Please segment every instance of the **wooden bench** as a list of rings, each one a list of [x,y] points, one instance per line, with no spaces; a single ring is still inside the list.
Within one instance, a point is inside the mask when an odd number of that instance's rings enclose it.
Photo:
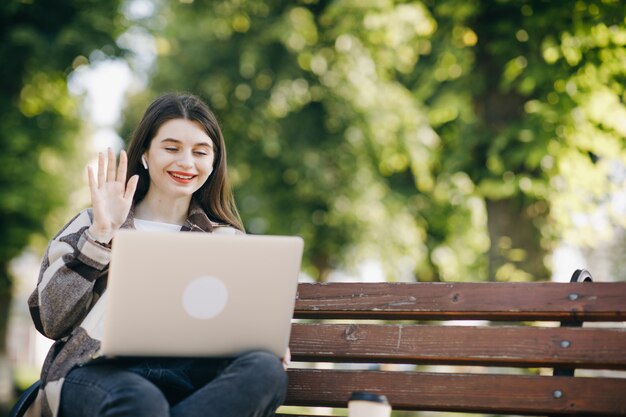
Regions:
[[[575,282],[571,283],[373,283],[299,284],[295,316],[300,321],[293,324],[290,344],[293,362],[289,371],[288,406],[345,408],[352,391],[367,391],[385,394],[395,410],[422,410],[535,415],[626,415],[626,374],[574,376],[574,370],[626,371],[626,330],[622,321],[626,321],[626,282],[616,283]],[[36,393],[36,384],[20,400],[10,416],[20,416]],[[591,280],[587,272],[576,271],[573,281]],[[459,327],[455,320],[479,320],[484,322]],[[581,327],[583,322],[602,322],[603,327]],[[300,413],[296,407],[283,407],[280,413]],[[383,369],[395,366],[416,368],[409,370]],[[337,368],[329,369],[332,362]]]
[[[288,406],[345,408],[352,391],[367,391],[386,395],[394,410],[425,410],[474,413],[531,415],[626,415],[626,372],[626,350],[626,302],[626,283],[592,283],[588,272],[579,270],[574,275],[572,283],[342,283],[299,285],[294,319],[290,344],[293,362],[289,372]],[[311,410],[284,406],[278,412],[311,416]],[[574,376],[574,369],[583,370],[587,374]],[[459,325],[458,320],[464,320],[466,325]],[[595,322],[604,322],[599,328]]]

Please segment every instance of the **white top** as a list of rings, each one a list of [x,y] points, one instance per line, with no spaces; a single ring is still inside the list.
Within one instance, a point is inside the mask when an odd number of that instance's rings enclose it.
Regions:
[[[134,219],[135,229],[142,231],[173,231],[177,232],[181,230],[181,225],[160,222],[144,220],[136,218]]]
[[[182,226],[180,225],[146,220],[135,218],[134,222],[136,230],[145,231],[152,231],[159,232],[168,231],[179,232]],[[216,234],[233,235],[238,235],[243,233],[236,229],[230,226],[219,226],[214,224],[214,228],[212,232]]]

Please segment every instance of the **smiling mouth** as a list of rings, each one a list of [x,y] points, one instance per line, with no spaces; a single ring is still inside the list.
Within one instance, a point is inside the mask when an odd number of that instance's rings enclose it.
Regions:
[[[168,171],[168,174],[176,181],[180,183],[187,183],[194,179],[197,175],[189,174],[188,173],[176,172]]]

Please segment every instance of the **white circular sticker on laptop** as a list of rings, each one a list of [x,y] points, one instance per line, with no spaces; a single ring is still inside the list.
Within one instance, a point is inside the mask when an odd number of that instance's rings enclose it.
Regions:
[[[226,286],[218,278],[207,276],[202,276],[191,281],[187,286],[183,294],[182,304],[185,310],[191,317],[199,319],[210,319],[220,314],[226,305],[228,297],[228,292]]]

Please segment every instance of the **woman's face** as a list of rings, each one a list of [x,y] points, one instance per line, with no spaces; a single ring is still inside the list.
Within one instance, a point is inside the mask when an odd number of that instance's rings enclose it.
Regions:
[[[192,195],[196,191],[204,184],[211,174],[215,155],[213,142],[200,123],[184,119],[172,119],[161,125],[151,142],[149,148],[144,154],[148,167],[150,182],[148,192],[157,193],[166,197],[178,198]]]

